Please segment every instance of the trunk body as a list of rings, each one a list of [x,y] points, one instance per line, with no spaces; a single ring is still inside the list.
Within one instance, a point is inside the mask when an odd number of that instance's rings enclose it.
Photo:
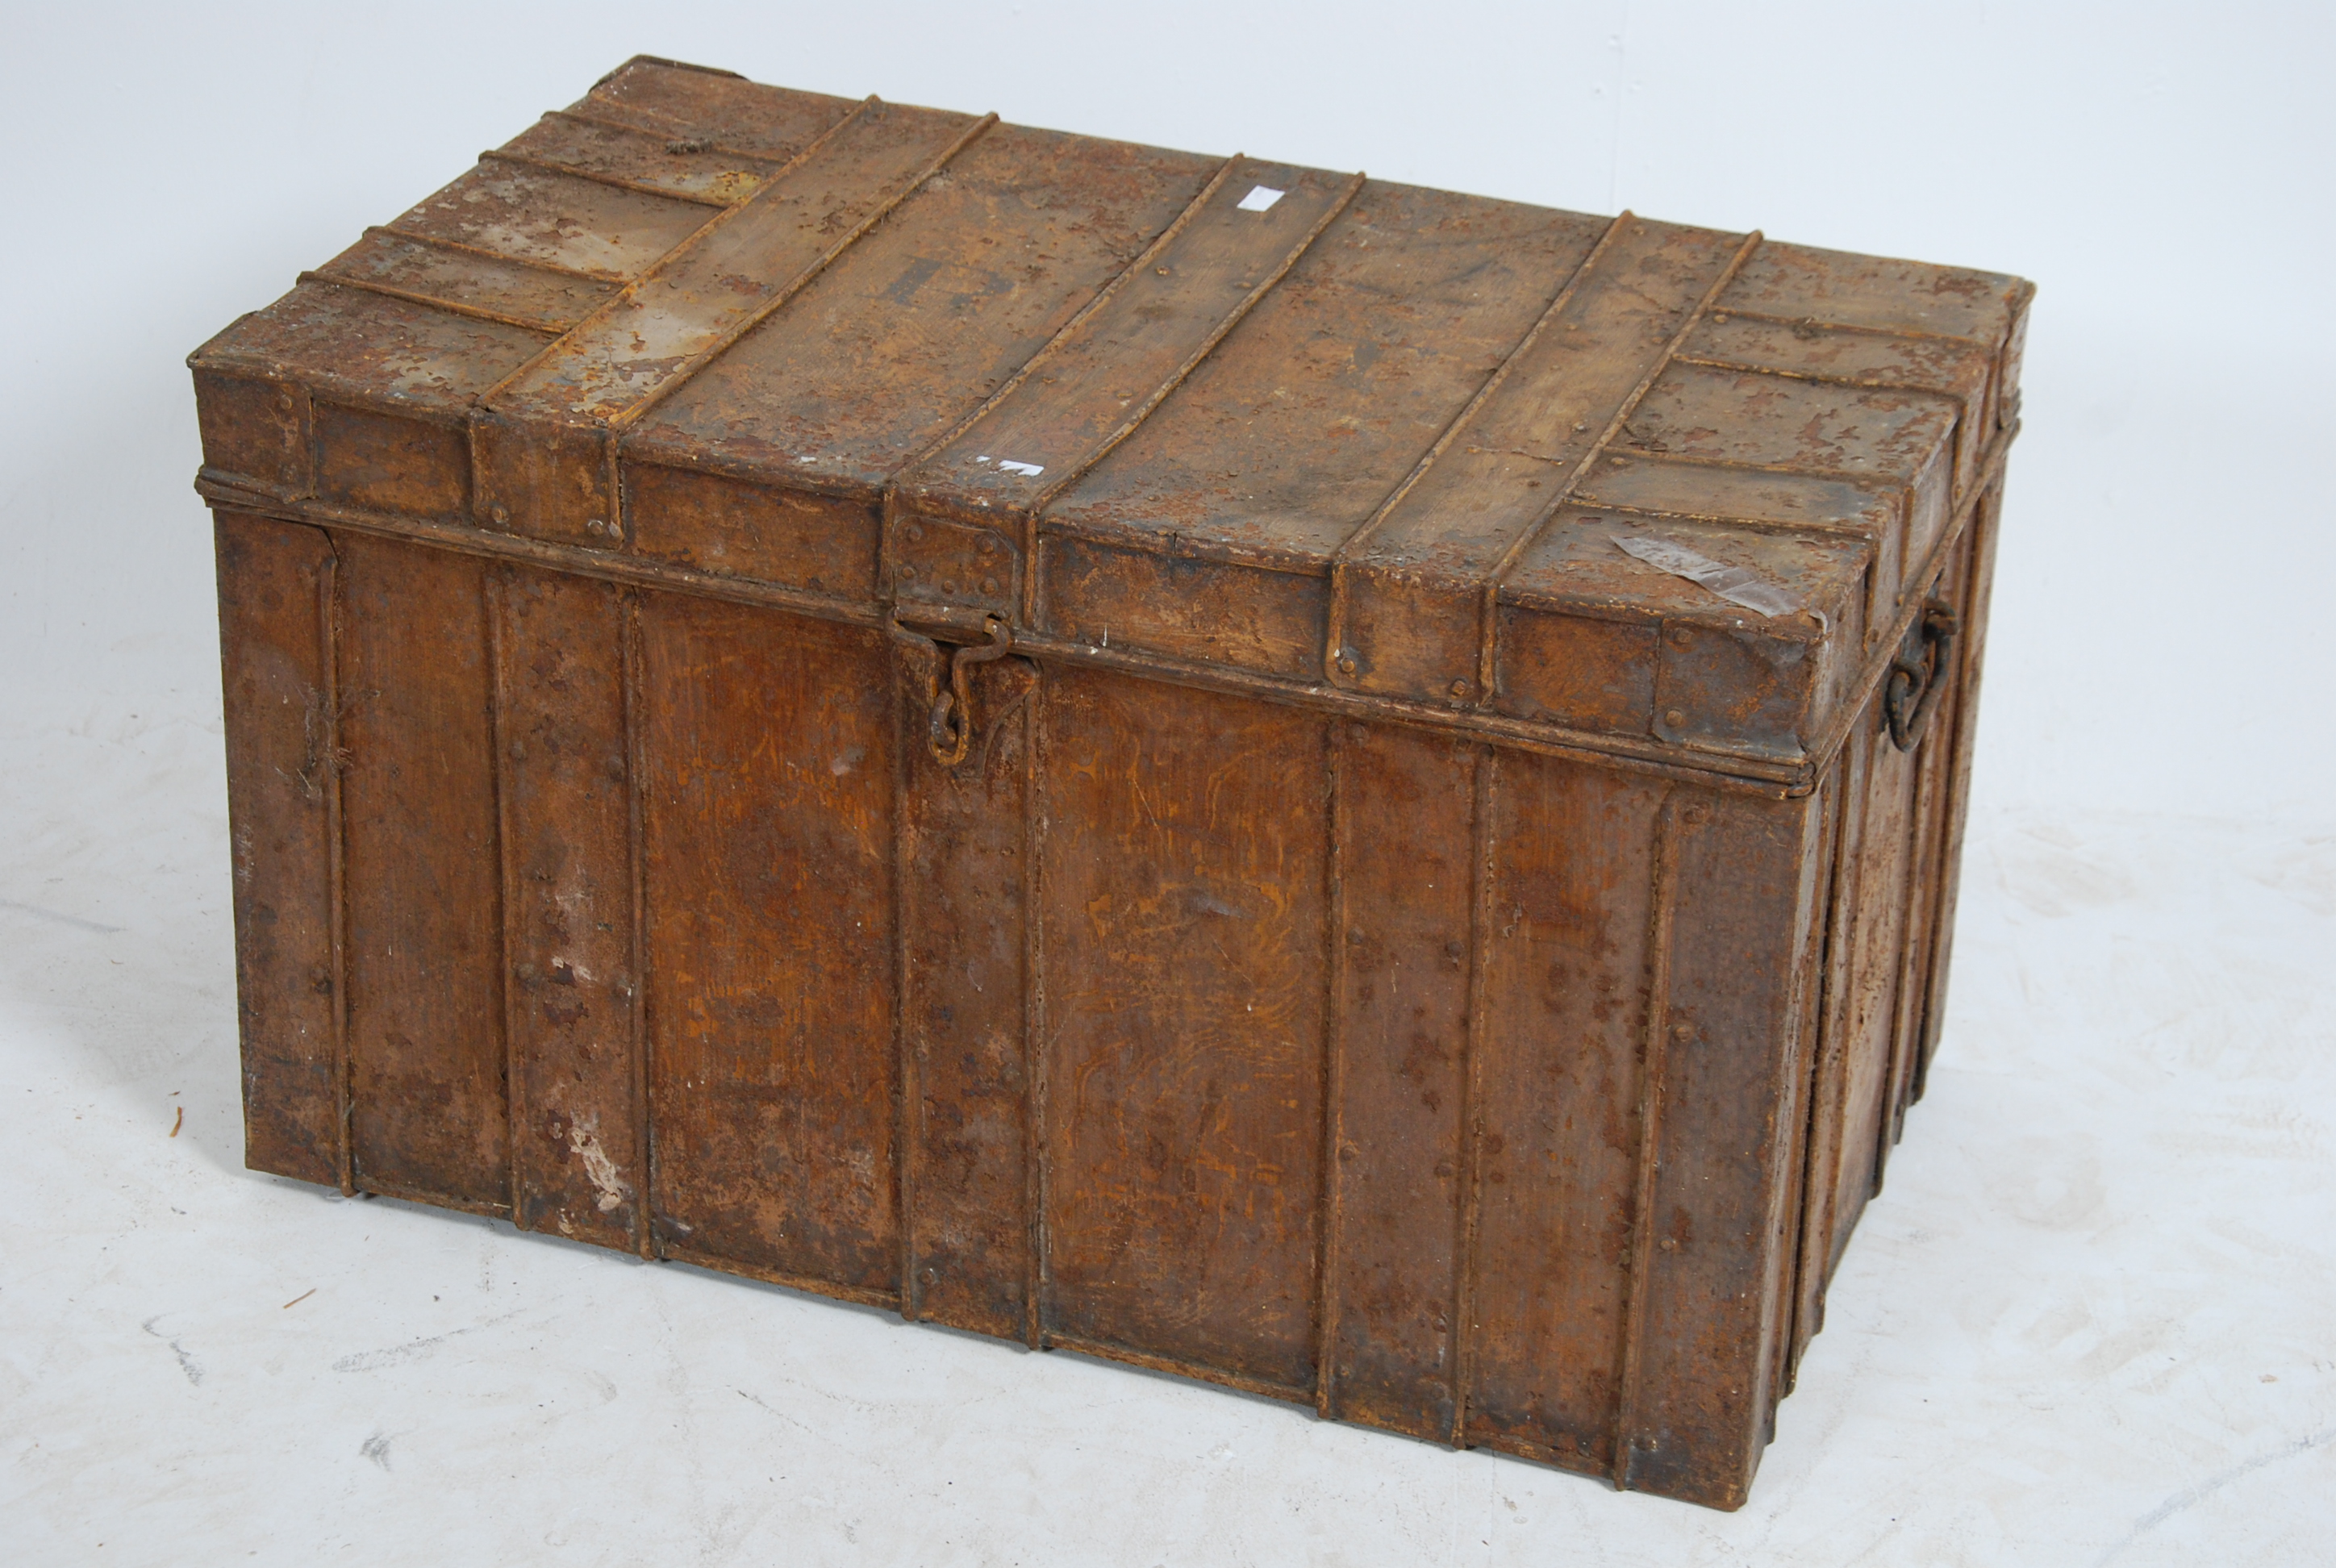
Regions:
[[[1984,614],[2027,289],[2010,280],[1095,141],[636,62],[195,357],[216,512],[249,1163],[284,1175],[510,1217],[517,1226],[897,1308],[905,1316],[1212,1379],[1404,1434],[1511,1452],[1717,1507],[1737,1506],[1938,1037]],[[1613,546],[1619,536],[1692,552],[1688,577]]]

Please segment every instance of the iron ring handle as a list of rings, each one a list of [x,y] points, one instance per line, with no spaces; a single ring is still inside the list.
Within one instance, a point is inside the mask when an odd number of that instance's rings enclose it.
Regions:
[[[1950,675],[1952,653],[1960,630],[1959,620],[1952,608],[1935,597],[1925,602],[1921,620],[1924,653],[1919,661],[1902,657],[1894,659],[1884,687],[1883,708],[1892,741],[1902,751],[1913,751],[1922,740]]]

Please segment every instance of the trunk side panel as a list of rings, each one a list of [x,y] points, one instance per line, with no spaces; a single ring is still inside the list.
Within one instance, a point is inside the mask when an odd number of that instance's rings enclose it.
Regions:
[[[1344,943],[1337,1019],[1336,1229],[1331,1249],[1333,1415],[1423,1436],[1447,1437],[1454,1423],[1454,1359],[1471,950],[1476,886],[1473,824],[1481,747],[1400,729],[1346,724],[1335,726],[1339,905],[1334,940]]]
[[[1855,867],[1855,920],[1844,978],[1847,990],[1839,1161],[1832,1203],[1829,1276],[1868,1200],[1878,1188],[1882,1142],[1886,1133],[1889,1077],[1895,1031],[1907,904],[1906,885],[1913,868],[1912,818],[1918,755],[1898,751],[1876,720],[1873,727],[1863,724],[1849,743],[1865,752],[1866,803]]]
[[[1618,1482],[1728,1509],[1742,1505],[1766,1440],[1770,1381],[1781,1375],[1776,1322],[1790,1310],[1783,1241],[1798,1127],[1803,954],[1820,933],[1825,867],[1822,806],[1815,800],[1770,802],[1682,788],[1676,794],[1666,846],[1669,904],[1660,1006],[1648,1034],[1648,1139],[1625,1364],[1630,1379]]]
[[[1504,752],[1495,755],[1484,1058],[1476,1071],[1479,1179],[1469,1336],[1468,1436],[1472,1441],[1513,1440],[1575,1467],[1611,1464],[1639,1137],[1640,1057],[1646,1008],[1654,833],[1669,784],[1568,762]]]
[[[340,639],[343,689],[351,1068],[355,1161],[359,1186],[504,1213],[510,1198],[496,790],[483,564],[477,559],[347,532],[336,540],[346,577]]]
[[[618,1248],[637,1247],[645,1176],[638,1101],[632,843],[622,596],[611,584],[515,568],[491,577],[490,606],[495,616],[497,737],[502,791],[504,901],[510,991],[515,1223]]]
[[[221,511],[215,523],[247,1160],[251,1168],[333,1186],[343,1183],[345,1154],[333,887],[330,793],[337,787],[332,752],[334,719],[326,609],[334,568],[333,544],[321,530]]]
[[[827,1289],[891,1297],[900,1267],[895,1164],[893,706],[890,651],[877,632],[715,601],[651,593],[643,597],[639,620],[645,682],[659,699],[645,718],[643,795],[651,1047],[648,1078],[655,1129],[652,1206],[656,1232],[673,1257],[701,1256]]]
[[[1044,677],[1040,790],[1047,1189],[1048,1329],[1290,1389],[1311,1388],[1325,1004],[1326,723],[1312,715],[1115,675],[1051,667]]]

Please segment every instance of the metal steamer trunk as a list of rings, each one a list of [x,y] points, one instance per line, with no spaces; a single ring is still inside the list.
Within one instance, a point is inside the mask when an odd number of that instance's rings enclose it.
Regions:
[[[1996,519],[2029,287],[2010,278],[1797,248],[1624,215],[1609,220],[1243,158],[1200,157],[869,100],[857,103],[637,59],[193,355],[219,560],[248,1160],[258,1170],[421,1202],[1292,1399],[1329,1417],[1529,1457],[1717,1507],[1740,1505],[1839,1258],[1937,1042]]]

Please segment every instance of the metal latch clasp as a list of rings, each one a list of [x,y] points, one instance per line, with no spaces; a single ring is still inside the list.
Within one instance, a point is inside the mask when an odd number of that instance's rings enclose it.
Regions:
[[[1936,598],[1926,600],[1921,620],[1922,653],[1919,659],[1899,657],[1893,661],[1883,693],[1883,706],[1891,738],[1900,751],[1911,751],[1920,744],[1948,679],[1952,651],[1959,631],[1959,620],[1952,608]]]
[[[930,714],[928,743],[933,758],[944,766],[957,766],[968,754],[972,738],[969,667],[1002,657],[1013,649],[1011,626],[996,615],[984,618],[982,644],[957,646],[949,658],[946,686],[942,679],[941,643],[903,625],[896,609],[888,618],[887,632],[894,641],[918,654],[923,667],[924,695]]]

